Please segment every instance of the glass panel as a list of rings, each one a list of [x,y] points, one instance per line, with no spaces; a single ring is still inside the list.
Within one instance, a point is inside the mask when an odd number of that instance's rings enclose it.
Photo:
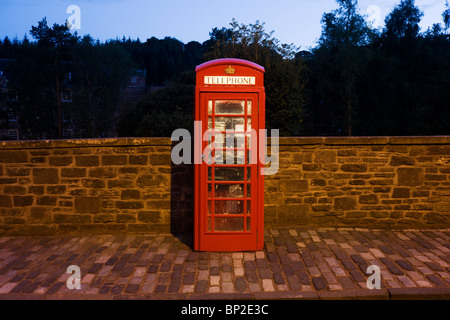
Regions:
[[[245,100],[225,100],[219,101],[220,100],[216,101],[215,110],[216,114],[245,114]]]
[[[213,107],[213,102],[214,101],[210,100],[208,102],[208,114],[211,115],[212,115]]]
[[[251,198],[251,184],[247,184],[247,198]]]
[[[215,218],[214,222],[215,228],[214,226],[215,231],[244,231],[244,218]]]
[[[215,129],[218,131],[224,131],[228,130],[244,132],[245,118],[241,117],[216,117],[215,120]]]
[[[223,150],[215,150],[215,163],[220,165],[225,163],[224,154]]]
[[[252,128],[252,120],[253,119],[249,118],[247,120],[247,131],[251,130]]]
[[[248,200],[247,203],[247,215],[251,215],[251,200]]]
[[[212,168],[208,168],[208,181],[212,181]]]
[[[250,232],[251,230],[251,219],[249,216],[247,219],[247,232]]]
[[[209,117],[208,120],[208,129],[213,129],[213,122],[211,117]]]
[[[215,180],[218,181],[244,181],[244,168],[216,168],[215,171]]]
[[[212,205],[212,201],[208,201],[208,215],[212,215],[212,210],[213,212]]]
[[[250,101],[247,101],[247,109],[248,115],[251,115],[252,113],[252,101],[248,100]]]
[[[215,214],[217,215],[238,214],[244,214],[244,201],[215,201]]]
[[[251,181],[251,167],[248,167],[247,170],[247,181]]]
[[[215,197],[218,198],[243,198],[244,196],[244,185],[242,184],[219,184],[215,185]]]
[[[212,231],[212,219],[213,218],[209,217],[207,219],[207,231],[210,232]]]
[[[208,197],[211,198],[212,196],[212,185],[210,184],[208,184]]]
[[[226,148],[238,148],[242,149],[245,148],[245,136],[242,132],[242,134],[234,133],[227,133],[225,139]]]

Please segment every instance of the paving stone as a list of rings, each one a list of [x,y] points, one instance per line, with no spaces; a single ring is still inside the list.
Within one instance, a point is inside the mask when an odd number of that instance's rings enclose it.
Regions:
[[[409,271],[413,271],[414,269],[409,263],[403,260],[396,260],[396,263],[403,269]]]
[[[399,269],[398,267],[394,266],[388,266],[388,269],[392,274],[401,276],[404,275],[404,272]]]
[[[282,284],[286,283],[285,282],[283,275],[280,273],[274,273],[273,276],[274,281],[277,285]],[[270,280],[268,279],[265,279],[262,281],[266,280]]]
[[[322,277],[313,277],[312,280],[313,284],[316,289],[320,291],[323,290],[327,289],[327,285],[325,281]]]
[[[242,277],[237,277],[235,283],[235,287],[238,292],[244,292],[248,289],[246,280]]]

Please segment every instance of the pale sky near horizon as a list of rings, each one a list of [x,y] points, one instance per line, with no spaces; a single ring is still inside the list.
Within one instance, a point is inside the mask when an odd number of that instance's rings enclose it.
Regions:
[[[167,36],[173,37],[185,43],[192,41],[204,42],[209,39],[209,33],[214,28],[228,27],[233,18],[244,24],[254,23],[258,20],[265,23],[266,31],[275,31],[274,36],[282,43],[293,44],[304,50],[315,47],[321,32],[321,19],[324,13],[332,11],[338,7],[335,0],[229,0],[223,1],[211,0],[46,0],[0,0],[0,40],[5,37],[22,39],[26,33],[30,39],[29,30],[46,16],[50,26],[54,23],[63,24],[73,13],[67,13],[68,6],[75,5],[80,8],[80,29],[76,31],[82,36],[88,34],[101,41],[124,37],[144,41],[153,36],[161,39]],[[385,18],[401,0],[358,0],[360,13],[378,21],[383,27]],[[435,23],[442,23],[442,14],[445,9],[445,0],[416,0],[416,5],[425,13],[421,24],[422,32]]]

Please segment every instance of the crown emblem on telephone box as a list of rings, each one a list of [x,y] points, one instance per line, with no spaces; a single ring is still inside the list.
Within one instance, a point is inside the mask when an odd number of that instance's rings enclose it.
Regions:
[[[225,69],[225,73],[228,74],[232,75],[235,74],[236,71],[235,68],[234,69],[231,65]]]

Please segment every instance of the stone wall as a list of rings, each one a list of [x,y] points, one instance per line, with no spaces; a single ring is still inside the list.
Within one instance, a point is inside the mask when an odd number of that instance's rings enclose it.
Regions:
[[[266,179],[265,213],[267,225],[280,225],[305,224],[314,226],[400,228],[450,227],[450,137],[378,137],[374,138],[296,138],[280,139],[280,170],[278,175]]]
[[[172,142],[166,138],[123,139],[107,139],[19,142],[4,142],[0,144],[0,235],[40,235],[72,233],[92,233],[193,232],[193,165],[176,166],[171,163]],[[267,226],[328,226],[413,228],[450,226],[450,137],[426,137],[382,138],[281,138],[280,143],[280,170],[277,175],[266,177],[265,216]]]

